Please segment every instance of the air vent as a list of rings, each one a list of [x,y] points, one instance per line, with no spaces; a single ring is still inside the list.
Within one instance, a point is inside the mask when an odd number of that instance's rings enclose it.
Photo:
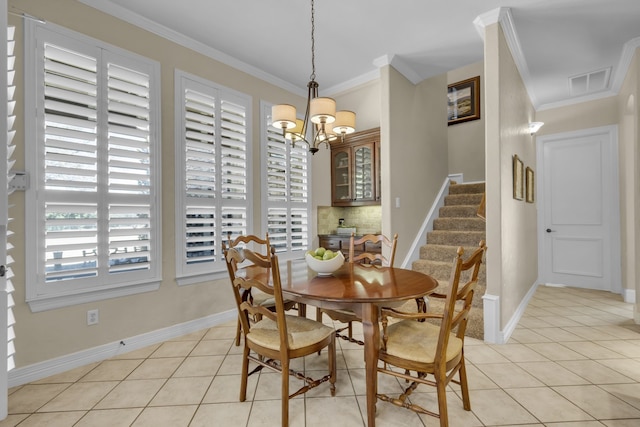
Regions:
[[[580,75],[577,75],[569,78],[569,83],[571,95],[574,96],[583,95],[600,91],[605,90],[608,86],[611,67],[608,68]]]

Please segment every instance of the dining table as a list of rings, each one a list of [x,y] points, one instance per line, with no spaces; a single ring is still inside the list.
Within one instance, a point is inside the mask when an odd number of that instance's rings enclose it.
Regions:
[[[328,275],[320,275],[308,267],[304,259],[279,261],[283,297],[296,301],[301,307],[300,313],[304,315],[306,305],[330,309],[346,309],[354,311],[362,321],[364,349],[367,414],[367,426],[375,427],[375,418],[377,394],[377,370],[380,341],[379,313],[381,307],[396,307],[410,300],[422,298],[435,290],[438,285],[437,280],[427,274],[404,268],[371,266],[371,265],[345,262],[339,269]]]

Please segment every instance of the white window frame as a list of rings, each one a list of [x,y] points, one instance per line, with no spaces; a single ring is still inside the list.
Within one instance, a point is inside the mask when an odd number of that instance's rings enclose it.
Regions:
[[[296,152],[300,153],[304,152],[307,170],[307,194],[306,202],[296,202],[291,199],[291,177],[288,172],[291,168],[291,157],[292,147],[290,141],[286,141],[285,145],[286,149],[285,159],[287,172],[286,183],[286,200],[269,201],[268,142],[269,134],[274,135],[282,130],[277,129],[271,125],[271,108],[273,104],[261,100],[260,106],[261,152],[261,209],[262,231],[270,233],[269,237],[280,259],[302,258],[311,245],[313,228],[312,223],[313,219],[312,210],[312,156],[307,149],[306,145],[299,143],[296,147]],[[296,209],[306,211],[306,238],[304,244],[294,249],[292,245],[292,228],[293,224],[291,212]],[[286,225],[286,235],[269,232],[269,211],[271,209],[286,209],[287,220]],[[283,247],[278,239],[283,237],[287,240]]]
[[[160,63],[51,23],[44,24],[35,21],[25,20],[25,137],[26,167],[30,177],[30,187],[26,192],[25,234],[28,257],[34,263],[33,268],[26,268],[26,300],[34,312],[157,290],[162,280],[161,215],[161,160]],[[148,179],[149,194],[145,197],[148,202],[145,208],[149,211],[148,244],[148,268],[136,271],[116,272],[106,266],[98,268],[97,276],[46,283],[45,272],[45,233],[44,229],[46,194],[44,183],[44,72],[43,63],[45,42],[79,53],[87,54],[98,61],[97,123],[98,164],[100,184],[95,192],[87,194],[103,195],[96,199],[99,224],[109,224],[108,216],[109,204],[130,204],[131,196],[114,197],[115,193],[104,191],[104,186],[108,186],[104,171],[111,168],[105,147],[111,144],[108,140],[108,130],[114,125],[107,125],[107,65],[132,70],[149,77],[148,137],[149,153],[148,158],[150,175]],[[99,226],[97,247],[107,247],[114,235]],[[104,250],[98,257],[108,256]]]
[[[223,86],[181,70],[175,70],[175,178],[175,238],[176,280],[179,285],[186,285],[224,278],[228,275],[222,253],[221,242],[227,240],[227,232],[232,231],[234,237],[240,234],[253,234],[253,203],[252,106],[251,96]],[[202,95],[203,101],[211,98],[213,102],[214,119],[212,151],[215,155],[213,168],[215,172],[209,189],[203,190],[209,194],[200,198],[188,195],[187,188],[186,130],[187,126],[186,109],[186,90]],[[226,132],[237,132],[236,136],[241,136],[244,130],[245,146],[245,200],[236,200],[224,197],[225,192],[224,171],[228,166],[222,158],[223,146],[231,141],[223,141]],[[205,238],[213,243],[207,246],[214,253],[208,256],[204,255],[202,261],[188,263],[188,241],[187,210],[206,209],[213,213],[213,218],[197,225],[205,227],[212,224],[209,230],[212,235]],[[245,128],[224,130],[222,120],[225,115],[220,104],[227,102],[244,108]],[[245,210],[245,216],[231,224],[226,223],[223,219],[224,212],[229,209]],[[205,124],[204,132],[208,131]]]

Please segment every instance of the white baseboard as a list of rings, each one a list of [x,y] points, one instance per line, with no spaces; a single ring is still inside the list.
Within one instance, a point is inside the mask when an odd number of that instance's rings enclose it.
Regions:
[[[634,289],[623,289],[623,299],[625,303],[631,303],[635,304],[636,302],[636,290]]]
[[[485,293],[482,297],[483,301],[484,340],[485,343],[502,344],[504,343],[501,330],[500,329],[500,296]]]
[[[529,290],[508,322],[503,330],[501,329],[500,320],[500,296],[488,294],[483,295],[484,334],[484,342],[495,344],[505,344],[508,340],[515,329],[520,319],[524,313],[529,302],[539,285],[535,283]]]
[[[237,309],[231,310],[150,332],[116,341],[56,358],[19,368],[14,369],[8,373],[8,386],[13,387],[35,381],[79,367],[106,359],[184,335],[237,319]]]

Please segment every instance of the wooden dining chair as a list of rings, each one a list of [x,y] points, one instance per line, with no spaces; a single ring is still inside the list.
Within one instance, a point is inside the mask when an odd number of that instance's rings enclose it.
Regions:
[[[378,399],[424,414],[439,418],[441,427],[448,427],[446,387],[452,381],[461,387],[464,410],[471,410],[464,355],[464,337],[479,272],[486,250],[485,242],[481,241],[479,246],[468,259],[463,260],[463,247],[459,248],[453,263],[447,295],[434,294],[445,298],[444,311],[440,313],[404,313],[396,309],[386,308],[381,309],[382,339],[379,358],[384,364],[377,369],[379,373],[387,374],[412,382],[397,399],[381,393],[377,395]],[[437,389],[438,412],[433,412],[406,400],[419,384],[433,385]],[[461,284],[461,277],[465,273],[469,280]],[[431,323],[436,319],[439,324]],[[415,321],[424,319],[428,321]]]
[[[288,426],[289,412],[289,400],[329,380],[331,396],[335,396],[336,368],[336,346],[334,329],[308,318],[286,314],[285,300],[283,297],[278,259],[273,248],[267,258],[246,248],[222,248],[230,276],[233,290],[242,326],[244,341],[241,383],[239,401],[246,401],[248,377],[266,367],[281,373],[281,392],[282,426]],[[318,379],[311,378],[308,372],[296,372],[290,368],[292,360],[318,352],[324,348],[328,348],[328,374]],[[255,300],[247,297],[252,289],[257,289],[275,299],[275,310],[271,310],[262,305],[255,304]],[[305,384],[293,393],[289,394],[289,375],[301,380]],[[249,362],[257,364],[256,368],[249,372]],[[249,320],[253,318],[260,318],[256,323]],[[242,263],[242,268],[236,268]]]
[[[348,262],[353,263],[359,263],[374,266],[393,266],[398,237],[397,233],[390,239],[381,234],[367,234],[356,240],[353,232],[351,236],[349,249]],[[347,324],[345,326],[336,330],[337,337],[360,345],[364,345],[363,341],[353,338],[353,322],[362,321],[352,310],[330,309],[325,309],[317,308],[316,313],[316,321],[322,321],[322,313],[327,314],[332,320]],[[381,253],[367,252],[366,251],[375,246],[381,246]],[[363,252],[356,254],[355,247],[363,247]],[[346,335],[341,333],[347,331]]]
[[[230,231],[227,235],[227,244],[228,248],[239,248],[250,247],[255,248],[256,254],[264,257],[264,259],[268,259],[271,252],[271,247],[268,234],[267,232],[264,239],[254,235],[241,235],[232,240]],[[272,295],[266,294],[258,290],[247,290],[247,295],[242,297],[246,299],[251,298],[254,304],[268,308],[270,310],[275,310],[275,300]],[[237,323],[235,341],[236,346],[240,346],[241,330],[241,321],[239,316]],[[295,302],[291,301],[285,301],[285,308],[288,310],[295,306]],[[231,267],[235,272],[237,265],[232,262]],[[261,320],[258,318],[252,320],[253,321]],[[223,253],[225,243],[223,241]],[[260,249],[260,253],[256,251]]]

